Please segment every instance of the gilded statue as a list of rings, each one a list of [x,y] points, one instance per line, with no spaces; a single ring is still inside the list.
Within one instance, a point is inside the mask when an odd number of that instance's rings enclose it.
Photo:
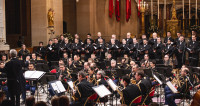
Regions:
[[[53,27],[54,25],[54,11],[51,7],[48,11],[48,25],[49,27]]]

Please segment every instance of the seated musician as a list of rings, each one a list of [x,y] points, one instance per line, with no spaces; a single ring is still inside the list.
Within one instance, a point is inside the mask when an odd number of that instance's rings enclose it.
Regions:
[[[85,62],[84,65],[84,67],[83,71],[87,73],[90,67],[90,64],[87,62]]]
[[[6,84],[7,84],[7,80],[0,80],[1,81],[0,86],[0,88],[4,93],[5,91],[6,97],[8,100],[10,97],[8,90],[8,88]],[[0,68],[4,68],[5,66],[5,62],[4,61],[0,61]],[[1,73],[0,71],[0,78],[6,78],[6,74],[5,73]]]
[[[171,59],[170,60],[169,55],[165,55],[163,60],[163,64],[166,66],[173,65],[173,63]]]
[[[36,65],[37,61],[36,53],[32,53],[31,56],[30,62],[33,63],[35,63]]]
[[[94,92],[92,88],[93,86],[93,84],[89,83],[86,79],[86,73],[82,71],[79,71],[78,74],[78,79],[79,83],[78,83],[74,92],[73,93],[73,97],[76,98],[76,101],[74,101],[69,105],[72,106],[80,106],[84,105],[88,97],[92,95],[93,93],[94,95]],[[86,105],[88,105],[87,103]]]
[[[131,73],[129,75],[130,79],[135,80],[135,76],[136,72],[139,68],[139,67],[136,63],[133,67],[132,65]]]
[[[105,76],[105,72],[103,70],[99,70],[96,75],[97,80],[95,84],[95,86],[101,85],[102,84],[107,87],[108,85],[105,79],[104,78]]]
[[[120,68],[127,69],[128,69],[129,65],[126,63],[126,59],[124,58],[122,58],[121,61],[121,63],[117,63],[120,65]]]
[[[66,70],[66,68],[64,64],[60,64],[62,65],[59,65],[59,69],[58,74],[59,75],[58,80],[62,82],[62,83],[66,90],[67,88],[68,90],[68,86],[67,81],[71,79],[71,78],[70,74],[68,70]],[[56,92],[55,93],[51,87],[48,89],[48,90],[51,96],[53,96],[57,93]],[[56,95],[60,95],[62,94],[58,94]]]
[[[76,66],[82,66],[83,64],[82,60],[81,62],[80,59],[79,55],[74,55],[74,60],[73,64]]]
[[[30,90],[31,91],[31,95],[34,95],[35,94],[36,86],[36,82],[34,81],[26,81],[26,88],[25,86],[26,90]],[[34,63],[29,63],[28,67],[28,71],[36,71],[35,68],[35,67]],[[26,91],[22,93],[22,98],[24,102],[26,98]]]
[[[112,78],[117,85],[119,78],[118,80],[118,76],[116,76],[116,69],[119,68],[121,68],[117,66],[116,61],[117,60],[112,59],[111,62],[111,64],[109,68],[108,67],[108,71],[109,71]]]
[[[90,67],[88,70],[88,74],[87,81],[93,84],[93,86],[96,82],[95,74],[94,70],[95,72],[95,67]]]
[[[1,57],[1,61],[5,63],[8,61],[6,54],[3,54]]]
[[[73,62],[72,58],[69,58],[68,60],[67,67],[69,70],[72,70],[73,68],[77,68],[76,67]]]
[[[182,68],[181,71],[181,76],[178,78],[177,79],[178,84],[176,85],[178,85],[177,89],[178,91],[177,93],[173,93],[169,88],[167,85],[165,88],[165,104],[171,106],[177,106],[175,102],[176,97],[177,98],[181,98],[186,97],[190,95],[189,86],[190,88],[189,80],[187,76],[187,75],[189,71],[187,68]]]
[[[141,68],[150,68],[150,63],[149,56],[150,55],[146,54],[145,53],[144,58],[145,59],[141,60]]]
[[[139,85],[142,95],[142,102],[144,102],[146,103],[144,104],[148,105],[150,102],[151,101],[150,98],[147,98],[146,101],[143,100],[145,99],[144,98],[148,97],[149,92],[150,92],[152,85],[151,81],[149,81],[151,80],[146,77],[144,77],[144,71],[142,70],[137,70],[135,76],[136,81],[137,85]]]
[[[139,87],[135,84],[130,84],[130,78],[127,76],[123,76],[122,79],[122,83],[124,87],[124,89],[122,91],[122,95],[119,95],[122,97],[120,97],[122,104],[130,105],[131,102],[136,98],[141,95],[141,93]]]

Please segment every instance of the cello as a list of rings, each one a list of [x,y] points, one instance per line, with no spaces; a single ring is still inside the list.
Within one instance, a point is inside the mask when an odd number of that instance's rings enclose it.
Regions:
[[[193,97],[193,102],[192,100],[191,106],[200,106],[200,90],[198,90]]]

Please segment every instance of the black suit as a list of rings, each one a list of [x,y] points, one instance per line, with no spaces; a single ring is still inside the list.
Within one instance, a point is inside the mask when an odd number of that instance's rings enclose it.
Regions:
[[[174,52],[174,47],[171,45],[169,45],[167,44],[164,49],[164,55],[169,55],[169,57],[172,57]]]
[[[141,95],[141,93],[137,85],[129,85],[124,89],[122,90],[124,102],[127,106],[128,105],[132,102],[132,100]]]
[[[162,50],[164,49],[164,45],[161,43],[157,44],[159,43],[155,43],[153,47],[154,51],[153,49],[154,58],[157,59],[162,59]]]
[[[4,68],[2,69],[0,69],[1,72],[5,72],[7,75],[7,82],[8,90],[10,94],[11,99],[13,103],[16,103],[16,106],[19,106],[20,104],[20,95],[24,90],[25,92],[25,79],[23,75],[22,69],[22,65],[23,63],[16,58],[11,59],[8,63],[7,62]]]
[[[131,38],[125,38],[126,42],[126,44],[133,44],[133,39]]]
[[[54,43],[53,46],[53,61],[58,61],[59,59],[59,48],[60,50],[59,46],[60,47],[59,43]]]
[[[74,55],[79,55],[80,57],[81,53],[81,44],[80,43],[76,44],[78,43],[73,43],[71,47],[72,51],[73,49],[72,56],[73,59]],[[79,49],[79,53],[78,51]]]
[[[92,45],[93,44],[86,44],[84,50],[85,48],[85,61],[88,61],[88,58],[90,58],[92,53],[93,53],[94,49]]]
[[[101,60],[105,59],[105,55],[106,49],[104,44],[97,44],[96,49],[96,54],[97,58],[99,58]]]
[[[112,56],[114,60],[115,59],[116,61],[117,57],[117,49],[119,48],[115,43],[114,45],[110,45],[108,46],[109,50],[109,52]]]
[[[195,42],[191,41],[188,43],[187,50],[189,54],[188,58],[189,62],[189,65],[192,66],[196,66],[197,67],[198,66],[199,56],[199,49],[198,51],[199,47],[199,42],[197,41],[193,41]]]
[[[147,44],[146,45],[142,44],[144,45],[140,45],[139,50],[140,50],[139,54],[140,52],[140,60],[144,58],[144,54],[148,53],[147,54],[151,55],[150,54],[151,46]],[[146,52],[147,53],[145,53],[145,52]]]
[[[186,58],[185,53],[185,49],[186,43],[183,41],[184,42],[178,41],[176,51],[176,57],[178,62],[178,66],[176,67],[181,68],[184,63],[185,65],[185,56]]]
[[[123,57],[125,56],[123,55],[128,53],[128,44],[121,44],[119,48],[121,50],[117,52],[119,52],[119,56],[117,57]]]
[[[44,47],[38,47],[36,51],[37,56],[40,56],[44,61],[45,57],[45,53],[46,51]]]
[[[165,45],[169,39],[171,42],[174,42],[174,39],[171,37],[165,37],[164,41]]]
[[[139,54],[137,50],[139,49],[139,44],[138,43],[134,44],[129,45],[128,49],[129,47],[130,51],[129,49],[129,55],[131,58],[136,60],[137,62],[137,57],[139,57]]]
[[[83,79],[77,86],[78,91],[75,93],[75,97],[78,98],[78,103],[75,104],[78,106],[77,104],[82,105],[84,104],[88,97],[92,95],[94,92],[92,88],[94,86],[85,79]]]

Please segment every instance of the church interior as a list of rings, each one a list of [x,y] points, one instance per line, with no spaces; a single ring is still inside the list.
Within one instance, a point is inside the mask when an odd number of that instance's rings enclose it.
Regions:
[[[21,64],[21,71],[23,72],[26,83],[20,95],[20,105],[33,106],[44,106],[48,105],[57,106],[90,106],[97,105],[112,106],[125,105],[136,106],[140,105],[159,106],[200,106],[200,64],[199,60],[200,44],[200,0],[0,0],[0,82],[0,95],[5,95],[4,100],[0,98],[0,106],[6,100],[11,100],[14,106],[19,106],[18,102],[14,103],[12,97],[9,85],[7,83],[10,73],[4,71],[13,58],[13,53]],[[28,78],[24,75],[34,75],[31,71],[36,71],[38,78]],[[26,105],[34,98],[35,103],[31,105]],[[59,81],[59,85],[56,90],[55,86]],[[37,102],[39,97],[39,101],[48,102],[46,103]],[[62,100],[62,105],[57,101]]]

